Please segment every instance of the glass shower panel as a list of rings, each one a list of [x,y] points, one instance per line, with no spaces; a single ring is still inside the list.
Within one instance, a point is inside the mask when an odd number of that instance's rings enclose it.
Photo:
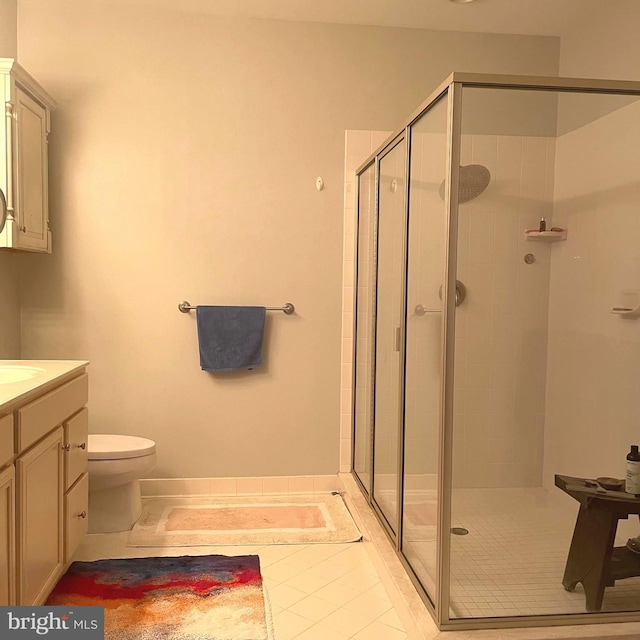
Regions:
[[[555,474],[577,478],[624,477],[624,459],[640,420],[636,380],[640,379],[640,333],[628,331],[631,322],[617,316],[615,309],[633,306],[622,302],[626,291],[640,304],[637,212],[640,205],[637,170],[640,165],[640,104],[635,97],[573,92],[467,87],[463,88],[460,187],[474,191],[474,178],[464,167],[483,166],[491,176],[487,187],[459,204],[457,276],[467,284],[468,301],[456,310],[456,361],[454,380],[452,526],[469,535],[451,535],[450,576],[450,609],[452,618],[465,618],[584,613],[588,611],[636,611],[640,609],[640,572],[628,573],[613,585],[605,575],[604,600],[563,578],[571,552],[573,572],[583,563],[595,566],[598,555],[588,546],[596,536],[591,530],[582,549],[570,548],[580,504],[555,485]],[[623,518],[617,525],[614,556],[622,567],[638,562],[624,547],[627,538],[640,534],[636,518]],[[481,606],[469,597],[471,588],[485,597]]]
[[[355,371],[354,388],[354,412],[353,469],[368,494],[371,486],[372,446],[373,335],[373,325],[375,281],[374,261],[375,215],[375,164],[372,164],[358,176],[358,233],[356,319]]]
[[[433,602],[436,590],[438,502],[438,462],[440,403],[442,379],[442,303],[439,293],[444,280],[447,230],[444,191],[447,163],[447,99],[443,98],[411,126],[407,294],[404,453],[402,552]]]
[[[465,167],[482,167],[490,175],[486,188],[459,203],[457,277],[465,282],[469,294],[466,303],[456,310],[456,363],[454,374],[453,452],[451,526],[470,533],[450,536],[450,610],[453,617],[494,616],[533,613],[542,601],[530,597],[530,584],[536,584],[550,557],[545,553],[532,560],[550,541],[539,510],[547,497],[541,488],[547,339],[547,326],[551,244],[524,241],[525,230],[538,228],[543,217],[550,230],[553,225],[553,177],[558,101],[558,93],[520,90],[463,88],[459,188],[472,187],[474,179]],[[475,587],[485,588],[493,606],[484,608],[466,600],[471,571]],[[558,613],[564,596],[560,592],[554,596]],[[561,588],[562,565],[555,584]],[[521,592],[522,602],[510,599]],[[511,593],[507,604],[502,596]]]
[[[379,195],[377,253],[376,335],[375,346],[375,394],[374,467],[373,498],[393,533],[397,533],[399,450],[401,423],[401,351],[402,335],[406,221],[405,198],[406,142],[402,140],[379,160]]]

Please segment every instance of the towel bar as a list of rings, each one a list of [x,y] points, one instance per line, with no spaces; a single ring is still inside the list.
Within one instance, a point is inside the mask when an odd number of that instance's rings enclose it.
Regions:
[[[290,314],[294,313],[295,309],[294,304],[287,302],[283,306],[277,307],[265,307],[266,310],[271,311],[282,311],[286,314]],[[190,312],[192,310],[196,309],[196,306],[192,306],[188,301],[183,301],[178,304],[178,308],[181,312],[186,313]]]

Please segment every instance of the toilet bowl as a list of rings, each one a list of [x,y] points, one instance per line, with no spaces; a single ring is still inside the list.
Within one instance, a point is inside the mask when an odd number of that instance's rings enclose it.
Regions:
[[[154,440],[128,435],[90,434],[88,438],[89,508],[89,533],[105,533],[130,530],[141,515],[142,505],[139,479],[154,468],[156,464],[156,446]]]

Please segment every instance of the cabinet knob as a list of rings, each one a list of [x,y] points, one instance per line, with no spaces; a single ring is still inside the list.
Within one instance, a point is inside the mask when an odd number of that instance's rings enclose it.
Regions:
[[[86,443],[84,442],[77,444],[77,448],[85,450],[86,448]]]
[[[79,519],[80,518],[85,519],[87,516],[87,512],[84,510],[78,514]]]
[[[21,232],[26,233],[26,226],[22,225],[24,226],[20,226],[19,228]]]
[[[66,444],[62,445],[62,450],[67,452],[70,451],[71,447],[71,445],[69,444]]]

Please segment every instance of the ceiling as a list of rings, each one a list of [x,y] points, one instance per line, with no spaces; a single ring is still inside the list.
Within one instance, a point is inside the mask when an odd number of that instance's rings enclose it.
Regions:
[[[439,30],[560,36],[588,20],[605,20],[612,11],[620,12],[636,0],[476,0],[469,4],[456,4],[448,0],[92,0],[93,4],[102,3],[110,5],[134,5],[232,17],[277,19],[282,20],[421,28]],[[22,0],[28,2],[48,2],[51,0]],[[87,0],[75,0],[83,4]]]

